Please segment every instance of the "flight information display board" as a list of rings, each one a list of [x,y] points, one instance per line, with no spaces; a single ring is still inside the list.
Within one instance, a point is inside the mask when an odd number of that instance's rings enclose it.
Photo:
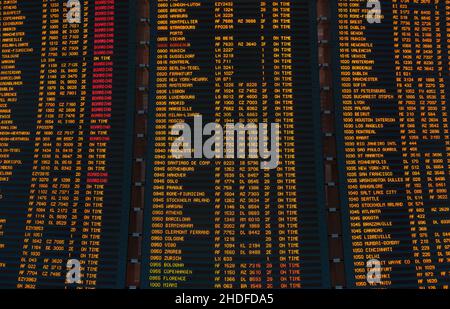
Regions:
[[[370,287],[366,274],[366,266],[381,265],[381,280],[372,284],[378,287],[413,288],[448,288],[450,281],[450,233],[449,164],[450,142],[448,121],[449,59],[450,1],[402,0],[381,1],[381,14],[377,14],[376,1],[350,0],[334,0],[333,5],[333,26],[335,37],[334,68],[336,93],[340,172],[344,214],[344,235],[347,281],[349,287]]]
[[[0,288],[69,288],[124,287],[130,180],[130,170],[132,114],[130,110],[133,100],[134,51],[129,49],[134,38],[129,32],[134,30],[131,11],[132,1],[116,0],[65,1],[55,0],[0,0],[0,258]],[[81,273],[80,277],[74,276],[74,281],[66,282],[67,267]],[[80,9],[77,14],[77,2]]]
[[[319,95],[315,6],[312,0],[251,1],[158,0],[150,2],[151,58],[152,76],[150,80],[150,99],[149,135],[153,140],[148,162],[142,267],[142,288],[301,288],[328,287],[328,258],[324,218]],[[205,156],[177,158],[172,152],[174,125],[181,123],[192,128],[192,152],[196,153],[214,132],[210,131],[198,145],[198,136],[211,122],[216,129],[232,123],[251,124],[279,124],[279,139],[270,141],[280,146],[279,160],[273,168],[262,168],[262,159],[249,157],[237,158],[226,157],[209,159]],[[215,150],[230,142],[217,142]],[[249,141],[248,136],[235,139]]]

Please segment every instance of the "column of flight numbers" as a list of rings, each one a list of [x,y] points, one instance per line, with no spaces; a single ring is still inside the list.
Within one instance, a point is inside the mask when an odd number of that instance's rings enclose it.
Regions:
[[[271,172],[259,170],[259,160],[223,160],[216,162],[216,182],[220,181],[221,185],[216,185],[215,238],[216,256],[215,287],[227,288],[236,287],[244,288],[271,287],[278,285],[282,287],[299,287],[299,259],[295,172],[293,130],[292,61],[291,38],[291,2],[251,3],[241,6],[230,1],[215,2],[215,73],[216,121],[222,125],[228,122],[257,123],[269,120],[269,102],[268,87],[274,88],[272,116],[275,122],[282,123],[281,156],[281,163],[276,172],[276,182],[271,184]],[[260,57],[260,66],[246,68],[242,64],[250,61],[245,57],[256,52]],[[275,185],[277,194],[276,200],[270,197],[270,191]],[[274,275],[273,264],[278,264],[278,273]],[[272,228],[276,231],[279,239],[273,239]],[[279,244],[276,252],[272,248],[274,242]],[[273,226],[272,218],[277,218],[276,226]],[[268,47],[266,40],[274,44]],[[274,276],[278,280],[274,286]],[[273,205],[278,205],[275,211]]]
[[[447,106],[443,73],[443,52],[441,26],[441,6],[443,2],[425,1],[427,2],[411,1],[404,3],[393,1],[393,19],[394,35],[397,39],[395,46],[397,78],[397,93],[400,115],[400,127],[406,190],[406,205],[408,209],[412,244],[412,253],[411,260],[415,267],[418,288],[431,288],[442,287],[449,274],[439,274],[439,245],[443,240],[440,236],[440,231],[448,225],[442,218],[449,213],[443,206],[448,205],[448,186],[445,175],[449,168],[445,164],[449,144]]]
[[[261,198],[260,185],[259,160],[247,158],[238,160],[228,159],[216,162],[216,196],[221,198],[216,198],[215,225],[215,288],[237,288],[262,287],[263,282],[262,245],[262,227],[260,205]],[[231,1],[215,2],[215,73],[216,121],[222,125],[229,123],[259,123],[258,101],[260,97],[259,89],[260,67],[258,63],[250,64],[251,53],[256,53],[259,57],[258,42],[259,26],[256,18],[260,14],[258,5],[251,2],[242,4]],[[243,137],[233,137],[233,142],[243,142]],[[256,143],[256,141],[244,139],[250,143]],[[227,143],[232,141],[227,138]]]
[[[449,224],[441,217],[448,214],[448,186],[444,176],[448,169],[448,120],[443,63],[444,46],[441,31],[443,23],[444,1],[393,1],[383,4],[383,19],[380,25],[367,23],[364,1],[338,1],[339,51],[341,67],[341,83],[347,189],[353,257],[354,277],[356,286],[367,286],[365,262],[373,257],[382,261],[382,285],[427,288],[446,287],[448,282],[442,243],[446,242],[444,228]],[[393,41],[386,41],[390,36]]]
[[[88,34],[88,10],[87,1],[84,1],[84,6],[80,13],[82,18],[81,23],[70,24],[65,21],[68,10],[63,4],[60,8],[60,23],[62,31],[58,32],[60,36],[60,53],[57,58],[65,60],[59,62],[59,83],[56,100],[57,106],[56,124],[58,128],[56,142],[56,148],[52,167],[55,172],[59,170],[63,184],[57,186],[58,190],[53,190],[56,202],[64,202],[65,209],[58,205],[49,215],[49,225],[54,225],[60,227],[66,227],[66,231],[51,243],[47,241],[49,245],[45,249],[59,251],[60,258],[54,258],[54,254],[48,259],[50,264],[43,267],[48,272],[54,272],[54,276],[61,282],[65,281],[67,259],[79,257],[78,247],[75,239],[79,230],[78,223],[81,216],[80,208],[83,202],[83,188],[81,187],[83,156],[82,152],[84,141],[84,123],[87,94],[86,88],[87,80],[86,66],[87,62]],[[55,35],[58,33],[56,29],[49,30]]]
[[[262,246],[265,239],[264,230],[264,223],[262,219],[263,212],[261,208],[261,187],[262,175],[259,164],[260,160],[251,158],[251,153],[246,153],[247,159],[237,161],[235,173],[237,177],[235,190],[238,194],[237,209],[236,251],[234,256],[237,272],[234,287],[245,288],[262,288],[265,283],[266,270],[265,268],[267,260]],[[236,26],[235,43],[237,47],[235,53],[236,69],[233,77],[237,95],[236,113],[233,122],[246,123],[260,123],[261,111],[260,107],[262,82],[261,78],[262,74],[259,60],[251,65],[241,66],[246,61],[250,61],[254,52],[261,60],[260,39],[260,26],[258,22],[261,9],[259,3],[249,5],[250,7],[236,3]],[[253,139],[249,136],[244,139],[249,146],[256,148],[258,141]],[[237,142],[242,141],[242,137],[237,136]],[[247,31],[254,28],[256,31]]]
[[[415,72],[413,64],[414,58],[413,48],[419,47],[419,58],[420,56],[420,46],[414,46],[417,37],[421,35],[421,25],[407,17],[409,13],[409,6],[413,3],[406,3],[402,4],[397,8],[396,1],[393,1],[393,14],[394,40],[399,42],[395,52],[400,57],[396,61],[397,79],[397,93],[399,108],[401,141],[402,149],[402,162],[405,173],[406,204],[409,214],[409,223],[411,224],[412,250],[418,281],[422,281],[424,262],[430,258],[430,252],[425,253],[419,249],[419,245],[429,251],[429,242],[425,218],[424,199],[424,192],[421,181],[421,156],[419,148],[419,135],[421,130],[417,126],[417,113],[421,113],[425,117],[420,120],[426,122],[426,115],[421,108],[417,106],[417,97],[416,92],[421,92],[425,90],[424,86],[420,89],[416,89],[415,78],[419,72]],[[425,104],[436,105],[436,101],[432,102],[428,102]],[[430,275],[434,277],[434,271],[431,270]],[[421,244],[417,243],[421,237]],[[416,33],[411,33],[412,28]],[[426,258],[422,259],[424,253]],[[421,229],[419,225],[423,226]]]
[[[43,225],[45,217],[42,213],[44,213],[46,205],[45,201],[40,202],[34,188],[38,185],[42,195],[48,192],[50,178],[49,167],[39,162],[49,158],[50,151],[48,149],[45,154],[41,147],[41,142],[49,144],[49,137],[45,137],[43,130],[47,128],[52,129],[53,119],[45,119],[48,105],[54,109],[54,102],[46,103],[52,99],[47,99],[45,89],[50,83],[56,84],[56,78],[48,73],[50,66],[55,67],[54,63],[47,63],[47,53],[50,53],[50,39],[48,31],[51,19],[50,12],[50,3],[43,0],[42,7],[42,22],[41,67],[40,75],[37,129],[35,143],[35,149],[33,157],[33,172],[31,181],[30,198],[26,223],[28,227],[24,236],[24,242],[20,268],[17,287],[34,288],[37,286],[38,276],[37,266],[41,259],[41,255],[43,232]],[[46,196],[40,199],[44,200]]]
[[[450,1],[444,1],[442,4],[441,16],[442,30],[443,35],[442,40],[444,64],[444,70],[448,70],[450,66],[450,41],[449,37],[450,33]],[[450,264],[450,251],[445,243],[448,243],[450,238],[450,232],[444,230],[444,231],[435,232],[435,234],[438,239],[436,247],[437,247],[438,263],[444,266],[440,274],[443,275],[450,276],[450,271],[445,266]],[[448,204],[437,208],[438,211],[449,212],[450,208]],[[446,83],[446,93],[449,93],[450,83],[447,76]],[[447,153],[450,153],[450,142],[447,138],[446,145]],[[446,156],[448,160],[444,161],[446,166],[450,166],[450,156]],[[442,115],[448,117],[448,103],[447,105],[447,109]],[[449,283],[447,283],[442,286],[447,289],[450,287]],[[445,222],[446,219],[443,219],[439,222]],[[448,95],[446,95],[446,99],[448,100]],[[448,187],[446,193],[448,196]]]
[[[50,286],[59,279],[63,285],[65,278],[65,268],[66,260],[74,252],[74,241],[72,237],[76,231],[74,227],[78,219],[77,210],[79,202],[81,158],[75,149],[80,149],[83,140],[81,130],[82,118],[76,116],[85,103],[85,93],[79,92],[79,87],[85,86],[86,75],[83,71],[86,41],[82,39],[85,33],[81,25],[68,25],[63,17],[68,9],[56,1],[42,1],[42,35],[41,62],[38,109],[33,169],[30,192],[30,197],[17,287],[22,288],[35,288],[39,286]]]
[[[237,275],[235,266],[232,262],[236,247],[236,198],[234,164],[234,160],[216,160],[215,164],[214,227],[214,288],[225,288],[231,286]],[[236,95],[232,78],[235,69],[233,63],[235,56],[234,31],[234,15],[235,9],[232,1],[219,1],[214,3],[214,97],[215,121],[220,124],[233,123],[232,115],[235,111]],[[227,145],[219,143],[218,147]]]
[[[250,159],[243,159],[235,160],[231,159],[216,162],[216,170],[222,166],[222,173],[216,173],[216,183],[222,183],[215,188],[217,197],[222,195],[222,200],[216,199],[216,208],[223,209],[222,213],[216,210],[215,221],[223,223],[215,225],[215,233],[224,235],[215,239],[215,247],[223,246],[215,251],[216,260],[215,287],[220,288],[261,286],[263,268],[261,263],[262,245],[262,223],[259,204],[261,200],[258,160]],[[249,2],[245,4],[235,3],[231,1],[224,1],[215,3],[216,46],[215,50],[216,62],[216,82],[215,86],[216,98],[216,121],[222,125],[239,122],[244,124],[260,122],[258,110],[260,69],[258,63],[250,64],[250,53],[260,54],[258,49],[259,27],[257,20],[259,7],[255,3]],[[251,139],[245,140],[239,136],[233,142],[244,142],[257,143]]]

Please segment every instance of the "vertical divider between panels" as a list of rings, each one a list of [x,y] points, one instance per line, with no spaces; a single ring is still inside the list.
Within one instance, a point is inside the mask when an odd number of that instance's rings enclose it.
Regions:
[[[130,289],[140,288],[140,281],[142,249],[143,215],[145,195],[145,188],[147,136],[147,124],[149,93],[149,63],[150,17],[149,0],[136,0],[136,9],[135,14],[137,14],[136,25],[136,83],[135,116],[133,140],[132,184],[130,210],[130,218],[128,236],[127,270],[126,279],[126,287]]]
[[[321,122],[323,141],[323,159],[325,178],[325,198],[327,213],[327,227],[329,254],[330,275],[331,279],[331,286],[336,289],[340,289],[346,286],[342,232],[341,209],[339,190],[339,180],[337,158],[337,150],[335,118],[335,105],[333,93],[333,83],[331,62],[332,49],[330,45],[331,41],[331,32],[337,29],[332,29],[330,11],[330,0],[317,0],[317,20],[319,63],[321,118]]]

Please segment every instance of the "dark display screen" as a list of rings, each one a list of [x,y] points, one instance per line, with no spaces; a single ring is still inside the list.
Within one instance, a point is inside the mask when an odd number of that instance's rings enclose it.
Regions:
[[[324,232],[320,156],[321,142],[318,133],[320,106],[314,103],[318,96],[317,54],[314,38],[314,8],[309,1],[172,1],[160,0],[151,5],[151,65],[154,69],[150,97],[156,98],[151,105],[149,136],[153,136],[152,149],[154,160],[148,167],[147,209],[144,213],[144,233],[142,286],[146,288],[294,288],[327,286],[326,247],[323,243]],[[228,123],[280,123],[280,157],[277,167],[262,170],[260,159],[243,158],[239,159],[174,159],[170,151],[174,138],[171,134],[172,126],[181,122],[194,126],[194,115],[200,115],[204,124],[213,123],[224,126]]]
[[[366,1],[342,1],[333,3],[336,16],[333,27],[336,41],[335,64],[341,70],[335,70],[335,81],[341,92],[336,92],[339,112],[338,123],[341,187],[343,195],[346,265],[348,281],[352,287],[367,287],[366,272],[367,261],[375,259],[381,263],[381,281],[378,286],[402,288],[448,288],[450,280],[449,271],[450,259],[449,250],[450,202],[448,194],[449,186],[449,150],[450,142],[448,122],[449,56],[448,25],[449,1],[382,1],[380,22],[369,23]]]
[[[273,296],[282,290],[301,299],[299,289],[403,288],[414,289],[449,289],[450,280],[450,139],[448,110],[450,87],[450,1],[444,0],[55,0],[0,0],[0,289],[135,289],[161,297],[181,292],[179,303],[195,302],[183,290],[204,290],[197,297],[210,295],[214,301],[251,303],[256,296],[258,302],[275,303]]]
[[[128,47],[130,22],[128,1],[103,0],[83,1],[79,15],[70,15],[65,1],[48,0],[42,1],[0,1],[0,50],[1,54],[0,97],[0,286],[5,288],[124,287],[127,231],[129,205],[130,169],[127,163],[131,154],[131,145],[127,138],[131,127],[129,73],[134,71],[134,62],[130,62]],[[78,264],[84,276],[73,284],[66,282],[67,267],[74,267]],[[76,22],[69,22],[72,16]]]

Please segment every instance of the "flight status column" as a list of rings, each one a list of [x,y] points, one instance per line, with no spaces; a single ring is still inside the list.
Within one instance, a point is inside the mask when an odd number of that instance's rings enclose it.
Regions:
[[[365,287],[449,288],[450,280],[450,259],[448,247],[450,227],[449,190],[449,152],[448,99],[445,91],[449,85],[448,74],[448,32],[447,17],[449,1],[391,0],[369,4],[361,0],[340,0],[334,2],[336,47],[335,52],[336,69],[335,80],[340,89],[336,93],[336,101],[339,108],[338,125],[342,133],[339,137],[342,189],[346,211],[345,230],[348,281],[351,286]]]
[[[40,2],[32,1],[0,1],[1,58],[0,101],[3,116],[0,130],[2,138],[0,151],[2,166],[0,209],[0,268],[0,286],[23,288],[87,288],[124,286],[128,204],[130,181],[129,170],[131,130],[130,101],[134,89],[128,86],[134,65],[128,56],[130,19],[128,2],[111,0],[79,1],[44,0]]]
[[[151,4],[151,66],[156,68],[150,80],[150,101],[149,136],[152,145],[148,158],[143,256],[142,288],[295,288],[327,286],[328,266],[323,221],[321,154],[320,149],[317,60],[314,5],[309,1],[195,1],[158,0]]]

